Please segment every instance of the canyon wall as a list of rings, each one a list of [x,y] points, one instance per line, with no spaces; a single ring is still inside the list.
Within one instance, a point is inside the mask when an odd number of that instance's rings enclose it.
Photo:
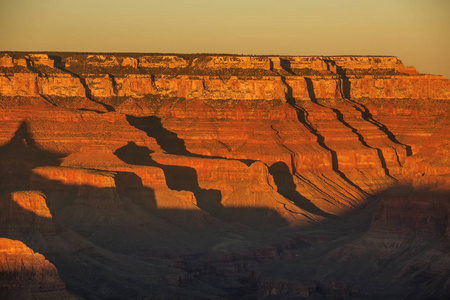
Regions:
[[[297,99],[309,100],[311,88],[314,88],[315,97],[319,99],[332,99],[349,96],[353,99],[369,98],[374,99],[448,99],[450,95],[448,91],[448,80],[440,76],[418,74],[413,67],[405,67],[397,57],[289,57],[217,56],[190,56],[160,55],[127,57],[123,55],[100,55],[64,54],[60,55],[3,53],[0,62],[2,73],[0,80],[2,96],[43,96],[78,97],[85,95],[99,98],[122,97],[136,97],[140,98],[148,96],[175,97],[189,99],[232,100],[268,100],[283,99],[286,92],[292,89],[293,96]],[[312,84],[309,89],[305,78]]]
[[[448,191],[450,187],[449,144],[450,80],[440,76],[419,74],[413,67],[404,66],[398,58],[385,56],[274,56],[40,53],[2,52],[0,56],[0,149],[1,235],[17,256],[43,267],[53,280],[42,282],[41,273],[8,265],[8,257],[0,264],[2,276],[12,270],[35,284],[27,293],[40,295],[39,283],[49,292],[71,297],[61,279],[76,296],[106,298],[116,295],[142,297],[152,294],[162,298],[232,297],[251,295],[261,298],[277,295],[312,297],[318,293],[345,297],[352,289],[331,273],[335,270],[349,271],[343,258],[354,257],[360,263],[368,252],[381,259],[366,270],[381,282],[383,263],[405,248],[383,244],[383,239],[395,240],[407,245],[418,240],[404,237],[432,232],[443,248],[448,247]],[[293,259],[311,245],[327,245],[319,260],[330,263],[329,271],[317,263],[289,279],[289,272],[301,265],[302,259]],[[449,285],[438,285],[449,264],[442,264],[443,269],[430,272],[437,280],[424,295],[445,294]],[[353,274],[349,279],[364,297],[377,290],[366,281],[358,281]],[[393,287],[390,296],[407,295],[392,277]],[[365,230],[360,249],[351,238]],[[6,295],[15,295],[17,287],[5,282]],[[381,244],[385,252],[372,254],[373,247]],[[271,264],[292,265],[274,272]],[[74,242],[78,246],[73,264],[70,259]],[[318,275],[313,281],[303,280],[306,273]],[[413,278],[400,272],[398,276],[412,283]],[[117,286],[126,278],[131,278],[127,286]],[[86,262],[94,266],[83,271]],[[438,253],[446,252],[433,244]],[[421,196],[412,196],[417,189]]]

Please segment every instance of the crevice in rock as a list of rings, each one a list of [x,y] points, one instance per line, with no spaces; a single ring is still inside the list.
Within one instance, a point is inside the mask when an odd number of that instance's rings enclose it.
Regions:
[[[333,201],[328,200],[322,197],[323,200],[328,202],[336,207],[336,203],[340,203],[332,193],[328,192],[332,189],[328,189],[321,188],[302,175],[298,174],[295,174],[295,177],[302,182],[302,183],[307,185],[321,194],[324,195]],[[348,198],[348,195],[343,194],[340,190],[341,189],[345,189],[334,182],[330,180],[327,181],[323,180],[322,181],[328,185],[334,185],[333,188],[337,187],[338,188],[332,190],[336,193],[340,195],[344,198]]]
[[[109,112],[113,112],[116,110],[112,106],[97,100],[93,98],[92,93],[89,87],[86,82],[86,79],[75,73],[69,70],[65,67],[65,63],[62,61],[61,57],[52,55],[54,56],[49,56],[50,59],[54,61],[54,67],[64,72],[69,74],[74,77],[78,79],[82,85],[85,91],[85,97],[91,101],[101,105],[102,106]]]
[[[297,75],[292,71],[291,67],[291,64],[289,60],[288,59],[280,58],[280,65],[282,69],[291,75]]]
[[[287,90],[285,94],[286,100],[289,105],[295,109],[297,113],[297,117],[301,124],[317,138],[317,143],[324,149],[328,151],[331,155],[332,169],[347,183],[352,186],[365,195],[368,194],[364,191],[357,185],[353,182],[341,171],[339,169],[337,152],[328,147],[324,142],[325,138],[311,123],[308,119],[308,112],[303,108],[297,105],[296,104],[293,95],[292,87],[288,84],[285,77],[281,75],[281,79]]]
[[[351,83],[346,73],[345,69],[339,66],[336,66],[336,71],[342,80],[343,86],[343,98],[353,104],[354,108],[361,113],[362,118],[366,121],[374,125],[388,137],[392,142],[401,146],[405,148],[406,153],[407,157],[412,155],[412,150],[411,146],[403,143],[398,140],[393,132],[388,129],[386,125],[374,119],[368,108],[366,106],[351,99],[350,88],[351,90]]]
[[[278,130],[275,129],[273,125],[270,125],[270,128],[274,131],[275,137],[279,145],[283,148],[289,153],[291,158],[290,161],[291,166],[292,174],[296,174],[296,170],[294,158],[295,154],[292,150],[285,146],[283,140],[280,136]]]
[[[30,60],[28,59],[26,59],[27,68],[34,73],[37,73],[39,77],[42,77],[42,72],[33,66],[32,65]],[[39,96],[51,105],[53,106],[57,106],[57,104],[52,101],[49,97],[41,93],[39,93]],[[36,81],[36,86],[38,90],[39,90],[37,82]]]
[[[51,101],[49,97],[41,93],[39,93],[39,96],[45,100],[45,101],[54,106],[58,106],[57,104],[52,101]]]
[[[235,159],[218,156],[210,156],[193,153],[187,150],[183,139],[179,138],[177,134],[167,129],[163,126],[160,118],[156,116],[138,117],[127,115],[126,118],[129,124],[136,128],[145,132],[150,137],[154,138],[163,151],[169,154],[200,158],[221,159],[232,161],[239,161],[249,166],[257,160],[250,159]]]
[[[199,186],[196,169],[190,167],[174,165],[167,165],[156,162],[150,155],[153,151],[144,146],[139,146],[130,141],[127,145],[120,148],[115,151],[114,154],[123,161],[129,164],[136,165],[157,167],[162,169],[165,175],[166,183],[169,189],[179,191],[191,191],[194,195],[197,201],[197,206],[203,210],[207,211],[213,214],[218,213],[223,207],[221,203],[221,193],[219,190],[209,189],[204,189]]]
[[[278,162],[273,164],[269,168],[269,172],[272,176],[277,187],[278,193],[287,199],[291,201],[296,206],[312,214],[329,218],[335,218],[336,216],[325,212],[318,207],[308,199],[303,196],[297,192],[293,177],[287,165],[283,162]]]
[[[368,145],[361,133],[358,132],[358,130],[345,121],[342,112],[335,108],[333,108],[320,104],[315,96],[313,83],[311,79],[305,76],[306,85],[307,83],[307,88],[311,101],[317,105],[322,107],[331,109],[335,114],[338,121],[346,127],[350,129],[358,138],[361,144],[367,148],[376,150],[378,156],[382,167],[386,175],[392,178],[387,167],[385,158],[381,149],[372,147]]]
[[[398,140],[393,132],[388,129],[387,126],[375,120],[370,112],[367,108],[367,107],[362,104],[357,102],[350,99],[345,99],[348,101],[354,104],[355,109],[358,110],[361,114],[362,118],[366,121],[371,123],[376,126],[379,130],[386,134],[386,135],[392,142],[401,146],[405,148],[406,154],[407,156],[411,156],[413,154],[411,146],[403,143]]]
[[[116,95],[118,95],[117,83],[115,79],[115,76],[111,74],[108,74],[109,78],[110,78],[113,90],[114,95],[118,96]]]
[[[396,148],[394,147],[390,147],[394,150],[396,157],[397,162],[401,168],[402,167],[403,167],[401,162]]]

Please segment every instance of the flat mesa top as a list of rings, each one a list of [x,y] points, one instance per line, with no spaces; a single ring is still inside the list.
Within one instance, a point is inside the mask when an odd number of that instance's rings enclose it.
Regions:
[[[287,72],[284,76],[307,75],[329,75],[342,74],[345,69],[346,75],[370,73],[370,74],[391,75],[401,74],[408,75],[419,75],[414,67],[408,67],[403,65],[400,59],[394,56],[286,56],[214,54],[167,54],[151,53],[147,54],[141,53],[102,53],[36,52],[29,53],[23,52],[0,52],[0,68],[11,68],[4,73],[10,73],[14,67],[21,67],[25,69],[46,67],[46,73],[61,70],[67,70],[77,73],[96,73],[104,71],[108,73],[126,74],[141,73],[165,73],[181,75],[200,75],[273,76],[280,75],[280,72]]]

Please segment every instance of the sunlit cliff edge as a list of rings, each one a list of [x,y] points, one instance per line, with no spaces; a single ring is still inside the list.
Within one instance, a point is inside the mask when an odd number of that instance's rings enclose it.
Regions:
[[[440,76],[419,74],[413,67],[406,66],[395,56],[267,56],[43,53],[4,52],[0,54],[0,256],[0,296],[7,299],[34,297],[48,298],[107,298],[250,299],[302,297],[306,299],[390,297],[445,297],[450,295],[449,225],[450,195],[450,80]]]

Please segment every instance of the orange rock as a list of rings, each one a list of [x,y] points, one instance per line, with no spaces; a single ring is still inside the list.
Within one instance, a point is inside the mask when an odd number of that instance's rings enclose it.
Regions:
[[[32,66],[47,66],[51,68],[55,67],[54,66],[54,62],[52,59],[51,60],[47,54],[29,54],[27,57],[27,58]]]
[[[240,69],[263,69],[270,70],[270,61],[268,57],[242,56],[233,56],[212,56],[208,57],[206,61],[201,59],[196,61],[193,66],[197,68],[227,69],[233,68]]]
[[[52,218],[50,211],[47,206],[44,194],[38,191],[22,191],[20,192],[16,192],[11,194],[11,200],[15,202],[19,206],[24,209],[33,213],[40,217],[47,218]]]
[[[315,296],[319,290],[322,298],[354,289],[338,281],[322,282],[330,273],[344,279],[361,266],[367,275],[393,273],[382,268],[392,262],[405,269],[396,274],[402,283],[394,287],[393,292],[403,291],[403,283],[423,277],[421,273],[410,273],[398,246],[412,236],[422,241],[436,237],[436,247],[418,257],[428,264],[431,251],[437,250],[444,259],[450,233],[447,204],[449,180],[449,143],[450,81],[442,77],[419,74],[395,57],[369,56],[276,56],[96,54],[63,53],[51,54],[0,53],[0,234],[30,243],[57,265],[70,288],[87,297],[143,297],[160,290],[170,290],[172,297],[205,285],[208,292],[188,295],[193,298],[209,298],[212,290],[228,295],[228,287],[258,280],[252,272],[262,262],[275,264],[287,257],[289,278],[310,264],[312,270],[314,285],[297,280],[260,281],[263,285],[258,292]],[[17,253],[12,271],[34,287],[40,268],[57,278],[47,261],[21,244],[5,243],[4,254]],[[367,236],[363,232],[377,198],[383,199]],[[305,244],[331,249],[310,254],[314,261],[305,264]],[[433,264],[435,285],[438,275],[449,273],[445,262]],[[220,284],[215,284],[215,276],[206,284],[202,279],[212,271],[220,275]],[[315,255],[325,256],[328,273],[315,265],[323,259]],[[7,289],[21,289],[21,283],[7,281]],[[390,188],[398,185],[411,187],[398,193]],[[96,280],[86,285],[85,275]],[[177,272],[166,271],[172,263]],[[340,239],[330,241],[327,233]],[[350,264],[357,257],[358,268]],[[368,209],[356,214],[366,204]],[[365,235],[350,243],[360,233]],[[49,291],[60,290],[49,285]],[[148,276],[155,269],[155,277]]]
[[[69,54],[52,65],[48,56],[41,54],[28,56],[28,60],[33,60],[36,68],[45,67],[40,75],[30,69],[0,76],[0,91],[7,102],[17,97],[23,101],[29,96],[37,97],[44,96],[61,108],[47,108],[32,112],[35,137],[39,146],[57,152],[70,154],[62,165],[76,169],[44,167],[35,169],[36,175],[71,185],[92,185],[97,188],[114,188],[114,177],[108,175],[109,184],[96,180],[101,177],[81,170],[87,168],[113,172],[132,172],[141,178],[144,187],[168,188],[161,165],[177,165],[195,169],[202,189],[228,190],[249,175],[244,164],[239,166],[236,160],[260,161],[270,166],[278,162],[284,162],[291,172],[318,182],[322,175],[341,179],[349,196],[363,192],[374,193],[390,185],[402,176],[412,178],[404,167],[407,157],[419,150],[419,136],[429,133],[430,127],[402,122],[410,114],[420,114],[415,110],[385,99],[450,99],[448,80],[441,77],[416,74],[405,67],[397,57],[294,57],[219,56],[133,55]],[[155,152],[153,165],[131,166],[118,160],[112,152],[132,141]],[[159,127],[168,137],[153,137],[132,126],[121,113],[140,115],[153,115],[159,119]],[[173,153],[164,148],[165,138],[183,143],[185,152]],[[99,115],[92,112],[70,112],[63,107],[105,111],[106,104],[118,112]],[[316,199],[323,199],[304,182],[298,181],[305,193]],[[446,112],[443,105],[429,108],[433,118],[438,118]],[[15,112],[3,114],[6,118],[30,118],[31,110],[14,117]],[[93,150],[92,144],[104,145],[104,151]],[[271,186],[255,184],[253,188],[264,190]],[[426,172],[433,175],[437,168],[428,166]],[[385,116],[398,115],[400,123]],[[225,72],[226,76],[219,76],[214,71]],[[11,55],[13,61],[22,58]],[[327,183],[321,183],[324,189],[328,189]],[[217,165],[223,171],[215,172]],[[72,141],[75,132],[77,143]],[[347,199],[341,203],[353,203]],[[366,102],[369,98],[377,101]],[[8,141],[7,134],[2,140]],[[417,132],[410,128],[420,128]]]
[[[360,98],[391,99],[405,98],[404,99],[450,99],[450,90],[449,81],[442,76],[424,75],[411,76],[399,75],[398,76],[379,78],[380,77],[367,76],[355,78],[349,76],[349,80],[351,87],[350,97],[356,99]]]
[[[47,206],[44,194],[40,191],[23,191],[10,193],[10,195],[2,196],[0,206],[2,210],[0,214],[0,223],[1,233],[19,237],[24,234],[37,230],[46,234],[56,234],[56,226],[53,222],[51,213]]]
[[[68,293],[65,288],[65,284],[61,281],[56,267],[51,263],[42,255],[29,248],[23,243],[17,240],[13,240],[4,238],[0,238],[0,283],[2,299],[25,299],[25,297],[69,299],[77,299]]]
[[[105,74],[105,75],[101,77],[95,76],[97,77],[90,77],[86,78],[86,83],[92,96],[95,97],[110,97],[115,96],[112,79],[109,75]]]
[[[12,67],[14,66],[13,59],[10,55],[6,54],[0,58],[0,67]]]
[[[143,56],[139,57],[139,67],[146,68],[180,68],[185,67],[189,64],[187,60],[183,58],[178,56],[164,55],[153,55],[151,56]]]
[[[138,64],[138,60],[134,58],[128,57],[124,57],[122,61],[121,66],[128,67],[126,66],[133,68],[137,68]]]
[[[97,67],[111,67],[120,66],[119,61],[117,57],[110,55],[88,55],[86,58],[86,63]]]

